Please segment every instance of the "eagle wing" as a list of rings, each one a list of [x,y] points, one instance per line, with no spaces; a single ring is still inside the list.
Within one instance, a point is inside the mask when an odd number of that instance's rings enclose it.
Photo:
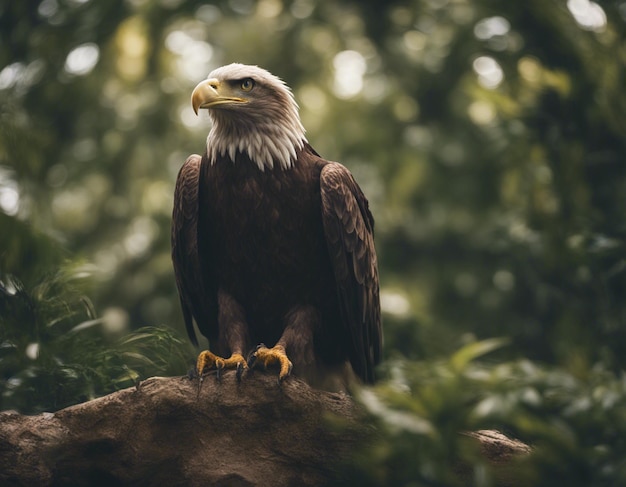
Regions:
[[[350,340],[349,356],[353,369],[365,382],[374,382],[374,365],[380,361],[382,342],[382,337],[377,260],[374,244],[374,222],[367,200],[349,171],[339,163],[329,163],[321,170],[320,181],[323,225],[328,249],[335,277],[342,320]]]
[[[201,156],[195,154],[189,156],[179,172],[175,188],[171,240],[173,265],[187,333],[194,344],[198,344],[193,325],[193,318],[204,335],[210,338],[217,331],[217,296],[207,278],[211,273],[206,272],[206,267],[202,261],[199,251],[198,223],[199,219],[199,185],[201,169]]]

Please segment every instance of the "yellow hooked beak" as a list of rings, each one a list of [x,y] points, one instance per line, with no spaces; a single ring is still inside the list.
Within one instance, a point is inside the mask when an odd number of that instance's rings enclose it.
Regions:
[[[247,103],[249,100],[234,95],[232,88],[228,83],[222,83],[216,79],[208,79],[199,83],[194,89],[191,96],[191,101],[194,112],[197,114],[199,109],[209,109],[221,105],[241,103]]]

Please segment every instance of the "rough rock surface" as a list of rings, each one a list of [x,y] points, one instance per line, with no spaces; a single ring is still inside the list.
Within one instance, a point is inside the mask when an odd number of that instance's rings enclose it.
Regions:
[[[358,411],[347,395],[316,391],[292,377],[279,386],[275,376],[257,373],[252,380],[237,382],[234,373],[227,373],[219,383],[212,377],[206,377],[198,394],[197,381],[190,381],[187,377],[151,378],[141,383],[139,388],[130,388],[56,412],[30,416],[8,413],[0,413],[0,485],[46,486],[51,485],[153,485],[184,486],[320,485],[333,475],[334,461],[344,457],[360,436],[355,430],[355,422],[345,421],[347,429],[327,427],[332,416],[354,420]]]
[[[185,377],[151,378],[134,387],[52,413],[28,416],[10,412],[0,413],[0,485],[5,486],[162,486],[311,486],[326,485],[338,479],[337,463],[350,458],[350,454],[373,433],[349,395],[317,391],[292,376],[279,386],[275,375],[258,373],[237,383],[234,372],[227,372],[219,383],[209,375],[198,391],[198,381]],[[467,434],[480,443],[484,455],[496,464],[505,463],[512,454],[529,452],[529,448],[496,432],[482,431]]]

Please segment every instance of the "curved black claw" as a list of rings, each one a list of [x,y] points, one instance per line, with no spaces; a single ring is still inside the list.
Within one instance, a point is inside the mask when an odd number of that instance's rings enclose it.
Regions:
[[[222,362],[218,362],[217,364],[216,362],[216,378],[218,382],[221,382],[222,377],[222,373],[224,369],[224,365]]]
[[[244,364],[241,362],[240,361],[237,365],[236,372],[236,378],[238,382],[240,382],[244,371],[245,369]]]
[[[289,377],[291,376],[291,373],[293,368],[293,364],[290,362],[289,361],[288,371],[286,375],[282,377],[281,378],[280,374],[278,379],[280,384]]]
[[[248,367],[252,370],[255,366],[256,365],[257,357],[256,353],[258,350],[262,348],[266,348],[266,346],[262,343],[258,345],[257,345],[253,351],[248,355],[247,362]]]
[[[279,386],[282,386],[282,384],[287,378],[291,376],[291,374],[293,367],[293,365],[290,361],[287,374],[283,376],[279,375],[277,379],[277,382]]]
[[[189,380],[193,380],[197,378],[198,378],[198,373],[195,367],[192,368],[191,367],[187,373],[187,376]]]

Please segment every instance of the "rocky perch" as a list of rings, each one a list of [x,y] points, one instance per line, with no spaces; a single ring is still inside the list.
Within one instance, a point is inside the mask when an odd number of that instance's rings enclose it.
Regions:
[[[197,380],[191,381],[188,377],[151,378],[134,387],[52,413],[27,416],[11,412],[0,413],[0,486],[96,486],[100,485],[169,486],[320,486],[339,480],[339,467],[359,445],[376,434],[363,421],[359,408],[348,395],[318,391],[292,376],[280,386],[274,375],[257,373],[251,378],[238,383],[233,372],[227,372],[219,383],[212,377],[207,377],[199,390]],[[483,455],[499,466],[511,456],[530,452],[528,446],[493,431],[465,433],[480,442]]]

